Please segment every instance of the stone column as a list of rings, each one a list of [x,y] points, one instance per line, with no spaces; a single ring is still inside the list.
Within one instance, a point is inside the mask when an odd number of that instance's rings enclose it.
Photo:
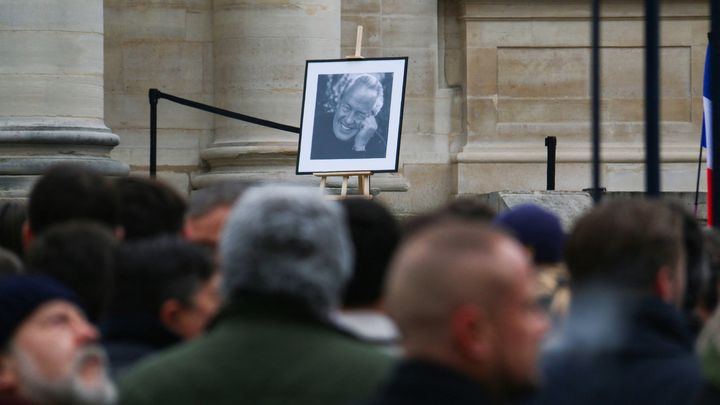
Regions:
[[[332,59],[340,57],[340,2],[336,0],[302,0],[289,3],[258,0],[215,0],[214,5],[213,37],[214,51],[214,84],[215,104],[229,110],[298,127],[300,121],[305,61],[311,59]],[[265,180],[292,179],[297,181],[312,180],[307,176],[298,178],[294,175],[298,135],[258,126],[217,116],[215,122],[215,136],[211,146],[200,154],[209,167],[209,172],[196,175],[192,182],[193,187],[200,188],[218,180],[236,178]]]
[[[103,0],[4,0],[0,4],[0,95],[0,158],[0,197],[20,197],[26,194],[33,178],[50,165],[62,161],[73,161],[88,165],[109,175],[123,175],[127,173],[127,166],[108,157],[109,152],[118,142],[118,138],[104,125],[103,110]]]

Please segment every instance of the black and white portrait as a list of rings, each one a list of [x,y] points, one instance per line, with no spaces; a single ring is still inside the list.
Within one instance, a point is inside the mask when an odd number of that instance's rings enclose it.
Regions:
[[[391,101],[393,74],[388,72],[376,73],[329,75],[320,75],[318,79],[318,92],[316,106],[311,159],[333,159],[384,158],[387,150],[388,107],[384,104]]]
[[[306,76],[300,144],[298,158],[298,174],[331,171],[396,171],[405,76],[407,58],[331,61],[309,61]]]

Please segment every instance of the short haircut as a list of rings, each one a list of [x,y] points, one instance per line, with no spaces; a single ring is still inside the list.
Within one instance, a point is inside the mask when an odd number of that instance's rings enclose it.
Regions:
[[[492,308],[500,303],[501,298],[506,294],[502,268],[498,267],[499,252],[497,247],[500,240],[516,243],[502,231],[490,225],[470,222],[448,221],[434,224],[424,228],[401,244],[392,262],[385,297],[385,307],[398,326],[406,339],[430,337],[445,330],[449,314],[460,304],[472,301],[487,308]]]
[[[94,222],[77,222],[73,221],[53,226],[33,241],[27,254],[28,271],[47,274],[61,282],[76,293],[90,320],[97,321],[105,311],[108,299],[112,291],[115,251],[119,243],[112,232],[108,228]]]
[[[573,229],[566,244],[566,262],[574,283],[601,282],[628,289],[646,291],[653,287],[657,272],[666,265],[671,271],[675,271],[682,254],[683,232],[681,218],[666,204],[657,200],[634,200],[614,201],[603,203],[578,220]]]
[[[170,235],[128,242],[119,248],[117,258],[114,293],[108,309],[108,316],[146,314],[156,316],[163,303],[170,299],[175,299],[183,305],[190,307],[194,305],[193,298],[195,294],[211,277],[215,272],[211,259],[206,250],[178,237]]]
[[[191,195],[188,212],[188,217],[193,218],[200,217],[210,212],[216,208],[224,206],[232,206],[243,193],[250,187],[256,183],[248,181],[224,181],[199,190],[194,191]]]
[[[117,179],[115,184],[117,188],[120,201],[120,217],[125,233],[125,239],[145,238],[169,234],[180,234],[183,228],[185,211],[187,207],[185,200],[177,191],[161,181],[148,178],[136,177],[126,177]]]
[[[41,176],[32,188],[29,199],[28,216],[31,230],[37,236],[52,225],[72,220],[87,220],[96,221],[114,228],[120,224],[119,217],[119,203],[115,189],[109,181],[98,172],[84,166],[75,164],[63,163],[51,167]]]
[[[490,223],[496,215],[495,211],[480,198],[477,196],[464,196],[455,199],[436,209],[428,212],[423,213],[408,220],[403,225],[403,238],[407,238],[420,231],[428,227],[449,221],[469,221],[479,223]]]
[[[358,307],[377,304],[381,297],[386,271],[399,240],[400,234],[397,222],[391,213],[381,204],[371,200],[359,199],[346,199],[340,202],[345,210],[355,251],[355,258],[353,275],[344,293],[343,302],[344,307]]]
[[[265,295],[279,295],[299,301],[312,311],[322,313],[337,307],[343,287],[351,275],[352,249],[342,210],[336,202],[328,201],[315,189],[285,186],[262,186],[249,189],[233,208],[228,221],[224,228],[220,248],[223,278],[222,292],[227,296],[239,295],[244,292]]]
[[[24,222],[27,220],[27,205],[23,202],[11,200],[0,203],[0,245],[12,252],[19,257],[24,257],[24,250],[22,238],[22,230]]]

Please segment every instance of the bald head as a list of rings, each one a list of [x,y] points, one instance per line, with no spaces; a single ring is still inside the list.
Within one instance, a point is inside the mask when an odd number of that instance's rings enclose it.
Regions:
[[[400,249],[392,265],[390,278],[386,292],[386,308],[397,323],[408,344],[420,341],[430,344],[449,337],[446,326],[453,311],[462,304],[472,303],[491,310],[507,292],[528,258],[521,247],[499,231],[487,226],[456,223],[447,223],[430,228],[407,241]]]
[[[540,341],[547,328],[547,322],[536,303],[532,273],[528,253],[516,242],[501,232],[487,225],[451,222],[435,225],[419,232],[401,246],[392,265],[385,300],[387,310],[399,327],[407,356],[437,362],[467,375],[497,391],[499,395],[507,395],[535,384],[538,376],[537,359]]]

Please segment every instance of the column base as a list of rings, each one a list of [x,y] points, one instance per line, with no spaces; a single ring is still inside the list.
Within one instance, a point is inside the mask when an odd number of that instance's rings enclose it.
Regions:
[[[22,125],[23,123],[5,121],[0,123],[0,198],[25,198],[36,178],[52,165],[70,162],[85,166],[108,176],[126,176],[130,170],[127,164],[109,158],[110,150],[119,143],[119,138],[105,126],[81,125],[54,126],[50,125]]]

